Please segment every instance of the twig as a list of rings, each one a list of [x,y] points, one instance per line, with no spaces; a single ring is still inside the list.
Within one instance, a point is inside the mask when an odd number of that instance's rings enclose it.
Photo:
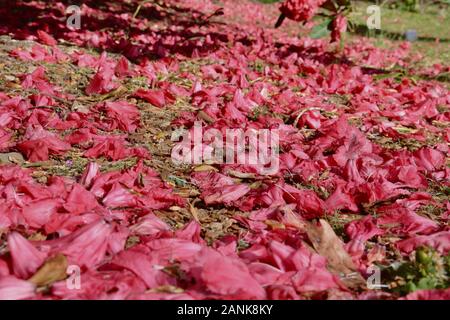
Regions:
[[[306,112],[310,111],[317,110],[321,111],[322,109],[321,108],[313,107],[311,108],[307,108],[300,111],[295,120],[293,124],[294,127],[297,127],[297,124],[300,119]]]
[[[136,18],[140,11],[142,7],[143,6],[147,3],[154,1],[152,0],[145,0],[141,2],[140,2],[138,6],[133,15],[133,18]],[[165,8],[159,4],[160,3],[154,2],[154,4],[161,8]]]

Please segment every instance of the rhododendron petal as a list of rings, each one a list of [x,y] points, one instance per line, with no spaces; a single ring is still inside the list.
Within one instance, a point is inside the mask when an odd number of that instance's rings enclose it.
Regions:
[[[35,294],[35,286],[33,283],[23,280],[18,279],[12,276],[5,276],[0,278],[0,300],[15,300],[28,299],[32,298]]]
[[[14,232],[9,235],[7,240],[9,249],[12,257],[14,274],[18,277],[22,279],[27,279],[36,272],[38,268],[42,265],[45,260],[47,256],[45,253],[41,252],[32,245],[28,240],[23,237],[18,233]]]
[[[251,275],[246,265],[238,260],[224,257],[217,253],[213,253],[212,251],[203,251],[204,256],[203,269],[201,273],[201,278],[205,283],[206,287],[212,292],[220,294],[233,296],[237,298],[244,299],[254,298],[255,299],[262,299],[265,297],[265,293],[263,289]]]
[[[94,195],[86,190],[80,184],[75,184],[72,189],[66,200],[66,203],[64,204],[64,208],[71,213],[76,214],[87,212],[95,208],[99,205]]]
[[[61,253],[67,256],[67,257],[71,263],[75,263],[80,266],[86,266],[87,268],[91,268],[102,261],[106,252],[109,237],[112,231],[112,226],[100,220],[87,225],[76,231],[60,239],[43,242],[39,245],[45,248],[50,248],[51,252],[56,253]]]
[[[53,46],[57,45],[57,41],[49,34],[46,32],[42,30],[38,30],[37,32],[39,40],[44,44],[51,46]]]
[[[430,235],[425,235],[417,236],[397,242],[397,247],[402,251],[406,253],[410,253],[415,249],[421,246],[429,246],[435,249],[444,254],[447,254],[450,250],[450,231],[443,231]]]
[[[408,294],[407,296],[402,299],[407,300],[450,300],[450,289],[436,289],[432,290],[418,290]]]
[[[352,9],[349,1],[285,0],[271,6],[257,1],[164,0],[147,2],[135,16],[129,12],[142,1],[87,2],[81,5],[82,27],[65,26],[66,3],[38,1],[0,1],[0,26],[2,67],[0,101],[0,239],[0,298],[60,300],[75,299],[195,299],[446,299],[447,289],[407,291],[367,289],[373,266],[407,263],[419,248],[429,247],[435,257],[448,255],[450,206],[446,192],[449,186],[450,95],[443,76],[450,72],[444,60],[428,66],[411,43],[402,41],[384,46],[360,36],[344,37]],[[36,287],[31,282],[38,272],[60,280]],[[50,270],[54,256],[67,258],[68,271],[62,265]],[[244,139],[230,145],[233,134],[242,132]],[[262,141],[268,132],[275,142]],[[388,282],[399,277],[399,268]],[[329,37],[318,40],[319,32]],[[20,12],[20,18],[10,12]]]
[[[52,218],[57,212],[58,207],[60,206],[60,202],[56,200],[52,199],[45,199],[43,200],[39,200],[31,202],[25,207],[23,208],[22,213],[26,221],[30,226],[35,228],[39,228],[43,226],[52,219]]]
[[[148,102],[157,107],[161,108],[165,106],[166,102],[166,100],[164,92],[160,90],[155,90],[151,91],[149,90],[139,89],[139,90],[135,92],[135,96],[140,98]]]

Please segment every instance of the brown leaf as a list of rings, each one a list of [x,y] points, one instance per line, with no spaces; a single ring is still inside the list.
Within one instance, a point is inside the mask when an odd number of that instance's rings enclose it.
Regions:
[[[75,101],[72,106],[72,110],[78,112],[82,113],[87,114],[90,112],[90,107],[77,101]]]
[[[312,243],[315,250],[321,255],[327,258],[328,266],[330,271],[340,276],[343,283],[352,288],[365,286],[365,281],[358,271],[350,256],[344,248],[343,243],[335,233],[329,224],[325,220],[321,219],[319,221],[319,225],[309,222],[306,226],[306,230],[308,237]]]
[[[271,227],[272,230],[279,229],[284,229],[286,228],[285,225],[276,220],[268,219],[263,222],[268,226]]]
[[[287,226],[295,227],[297,229],[302,232],[305,232],[306,225],[306,221],[301,218],[300,216],[293,212],[293,211],[290,207],[286,205],[287,206],[281,206],[279,209],[282,214],[283,212],[283,223]]]
[[[0,164],[10,164],[12,163],[17,164],[21,164],[25,161],[22,155],[22,154],[15,152],[10,152],[8,153],[0,153]]]
[[[170,285],[164,285],[162,286],[150,289],[147,291],[145,292],[152,293],[182,293],[185,291],[181,288]]]
[[[198,215],[198,211],[196,207],[195,209],[195,201],[192,203],[189,202],[189,210],[195,220],[200,223]]]
[[[255,179],[256,177],[257,176],[253,173],[247,173],[234,170],[228,170],[227,173],[228,175],[239,178],[244,179]]]
[[[198,172],[211,171],[217,172],[220,171],[216,168],[210,165],[208,165],[204,164],[206,165],[201,165],[197,166],[194,168],[194,172]]]
[[[28,236],[28,240],[33,241],[43,241],[47,239],[47,236],[39,232],[37,232],[33,234],[29,237]]]
[[[47,286],[57,281],[64,280],[67,276],[66,272],[68,265],[67,259],[63,254],[59,254],[55,256],[48,259],[40,268],[29,280],[29,281],[33,283],[37,286]]]
[[[201,111],[198,112],[198,117],[203,120],[209,124],[211,124],[215,122],[216,120],[210,116],[205,112],[201,110]]]

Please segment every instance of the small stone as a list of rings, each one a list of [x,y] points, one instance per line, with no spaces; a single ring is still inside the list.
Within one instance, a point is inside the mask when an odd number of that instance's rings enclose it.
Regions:
[[[0,153],[0,164],[20,164],[24,162],[25,160],[21,153],[15,152],[11,152],[9,153]]]
[[[89,107],[76,101],[75,101],[72,106],[72,110],[74,110],[74,111],[86,114],[90,112],[90,111]]]
[[[416,41],[418,37],[417,35],[417,31],[413,29],[410,29],[405,32],[405,36],[406,40],[412,42]]]

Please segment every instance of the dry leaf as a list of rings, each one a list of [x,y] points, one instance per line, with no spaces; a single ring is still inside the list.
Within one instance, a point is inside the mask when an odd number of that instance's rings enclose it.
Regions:
[[[283,212],[283,220],[282,220],[285,225],[288,226],[294,227],[300,231],[304,232],[306,227],[306,221],[302,220],[298,215],[294,213],[292,209],[288,206],[281,206],[279,209],[282,214]]]
[[[10,152],[8,153],[0,153],[0,164],[9,164],[13,163],[18,164],[22,164],[25,160],[21,153],[15,152]]]
[[[268,219],[263,222],[268,226],[271,227],[272,230],[279,229],[284,229],[286,228],[284,224],[279,222],[275,220],[269,219]]]
[[[189,201],[189,210],[192,215],[196,221],[200,223],[198,215],[198,211],[195,207],[195,205],[194,207],[195,202],[191,203]]]
[[[42,241],[47,240],[47,236],[45,235],[40,232],[37,232],[33,234],[29,237],[28,236],[28,240],[33,241]]]
[[[90,107],[77,101],[75,101],[72,106],[72,110],[78,112],[82,113],[87,114],[90,112]]]
[[[211,124],[215,122],[216,120],[203,111],[199,111],[198,116],[199,118],[203,120],[209,124]]]
[[[315,250],[322,256],[327,258],[328,266],[330,271],[340,276],[343,283],[350,287],[365,287],[365,281],[359,273],[350,256],[344,248],[342,242],[328,223],[324,219],[319,220],[320,225],[316,225],[315,223],[307,223],[306,230],[308,237],[312,243]]]
[[[249,186],[250,189],[258,189],[262,187],[263,183],[262,181],[256,181],[252,183]]]
[[[229,175],[237,178],[246,179],[255,179],[256,177],[257,176],[253,173],[247,173],[234,170],[228,170],[227,173]]]
[[[194,168],[194,172],[213,171],[216,172],[220,171],[218,169],[210,165],[199,165]]]
[[[47,260],[41,268],[28,280],[33,283],[37,286],[47,286],[57,281],[64,280],[67,276],[66,272],[68,265],[67,259],[63,254],[59,254]]]
[[[150,293],[182,293],[185,291],[181,288],[170,285],[164,285],[154,288],[150,289],[147,291],[145,292]]]

